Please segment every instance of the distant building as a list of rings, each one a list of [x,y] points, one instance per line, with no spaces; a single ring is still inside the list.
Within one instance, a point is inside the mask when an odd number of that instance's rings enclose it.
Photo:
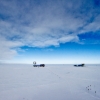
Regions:
[[[77,64],[79,65],[75,65],[73,66],[80,67],[84,67],[85,64]]]
[[[45,64],[38,64],[40,65],[36,64],[36,61],[34,61],[33,64],[34,67],[45,67]]]
[[[32,66],[37,67],[45,67],[45,64],[36,65],[36,64]]]

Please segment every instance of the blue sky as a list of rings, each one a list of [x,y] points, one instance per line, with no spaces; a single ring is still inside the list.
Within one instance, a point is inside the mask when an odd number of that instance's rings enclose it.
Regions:
[[[100,63],[99,58],[100,60],[100,0],[0,0],[0,62],[13,63],[30,63],[32,64],[34,60],[38,63],[53,64],[63,64],[90,63]]]

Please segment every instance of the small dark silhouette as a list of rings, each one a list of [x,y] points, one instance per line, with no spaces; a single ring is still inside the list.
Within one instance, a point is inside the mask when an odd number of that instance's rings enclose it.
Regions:
[[[45,67],[45,64],[40,64],[40,67]]]
[[[37,67],[45,67],[45,64],[36,65],[38,64],[32,66]]]
[[[46,65],[44,64],[36,64],[36,61],[34,61],[33,64],[34,67],[44,67]]]
[[[78,65],[73,65],[79,67],[81,66],[82,67],[86,64],[80,64]]]

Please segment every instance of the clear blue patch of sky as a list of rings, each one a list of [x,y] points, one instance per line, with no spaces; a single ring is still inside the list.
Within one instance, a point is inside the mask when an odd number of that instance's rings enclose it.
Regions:
[[[95,31],[97,32],[89,32],[82,34],[78,35],[80,39],[81,40],[86,44],[100,44],[100,31]]]
[[[31,47],[25,46],[21,47],[22,50],[25,50],[25,52],[19,52],[20,56],[19,58],[18,56],[18,59],[37,60],[38,62],[39,58],[41,60],[47,61],[46,60],[51,63],[55,63],[52,61],[56,60],[59,62],[57,62],[58,64],[61,59],[63,63],[64,60],[67,63],[75,62],[73,63],[80,61],[80,63],[82,59],[83,62],[87,62],[86,61],[90,63],[92,63],[90,62],[94,60],[92,59],[96,60],[94,62],[98,61],[98,60],[100,56],[100,44],[80,44],[72,42],[68,42],[68,43],[61,44],[57,47],[53,46],[42,48],[35,47]]]
[[[94,0],[94,4],[97,8],[99,6],[100,8],[100,0]]]
[[[64,55],[65,53],[68,54],[73,54],[80,53],[80,55],[83,51],[83,53],[86,52],[84,53],[92,52],[96,51],[98,53],[100,50],[100,44],[80,44],[72,42],[70,43],[71,42],[67,43],[61,44],[57,47],[53,46],[42,48],[31,47],[25,46],[20,48],[23,50],[24,50],[26,51],[22,53],[21,51],[21,54],[25,53],[23,54],[30,55],[45,55],[43,54],[48,55]]]

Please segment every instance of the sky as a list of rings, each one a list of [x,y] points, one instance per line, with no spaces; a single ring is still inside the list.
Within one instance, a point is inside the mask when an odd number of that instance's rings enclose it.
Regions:
[[[100,64],[100,0],[0,0],[0,63],[28,63],[32,64],[34,60],[38,63],[51,64],[75,64],[79,63]]]

